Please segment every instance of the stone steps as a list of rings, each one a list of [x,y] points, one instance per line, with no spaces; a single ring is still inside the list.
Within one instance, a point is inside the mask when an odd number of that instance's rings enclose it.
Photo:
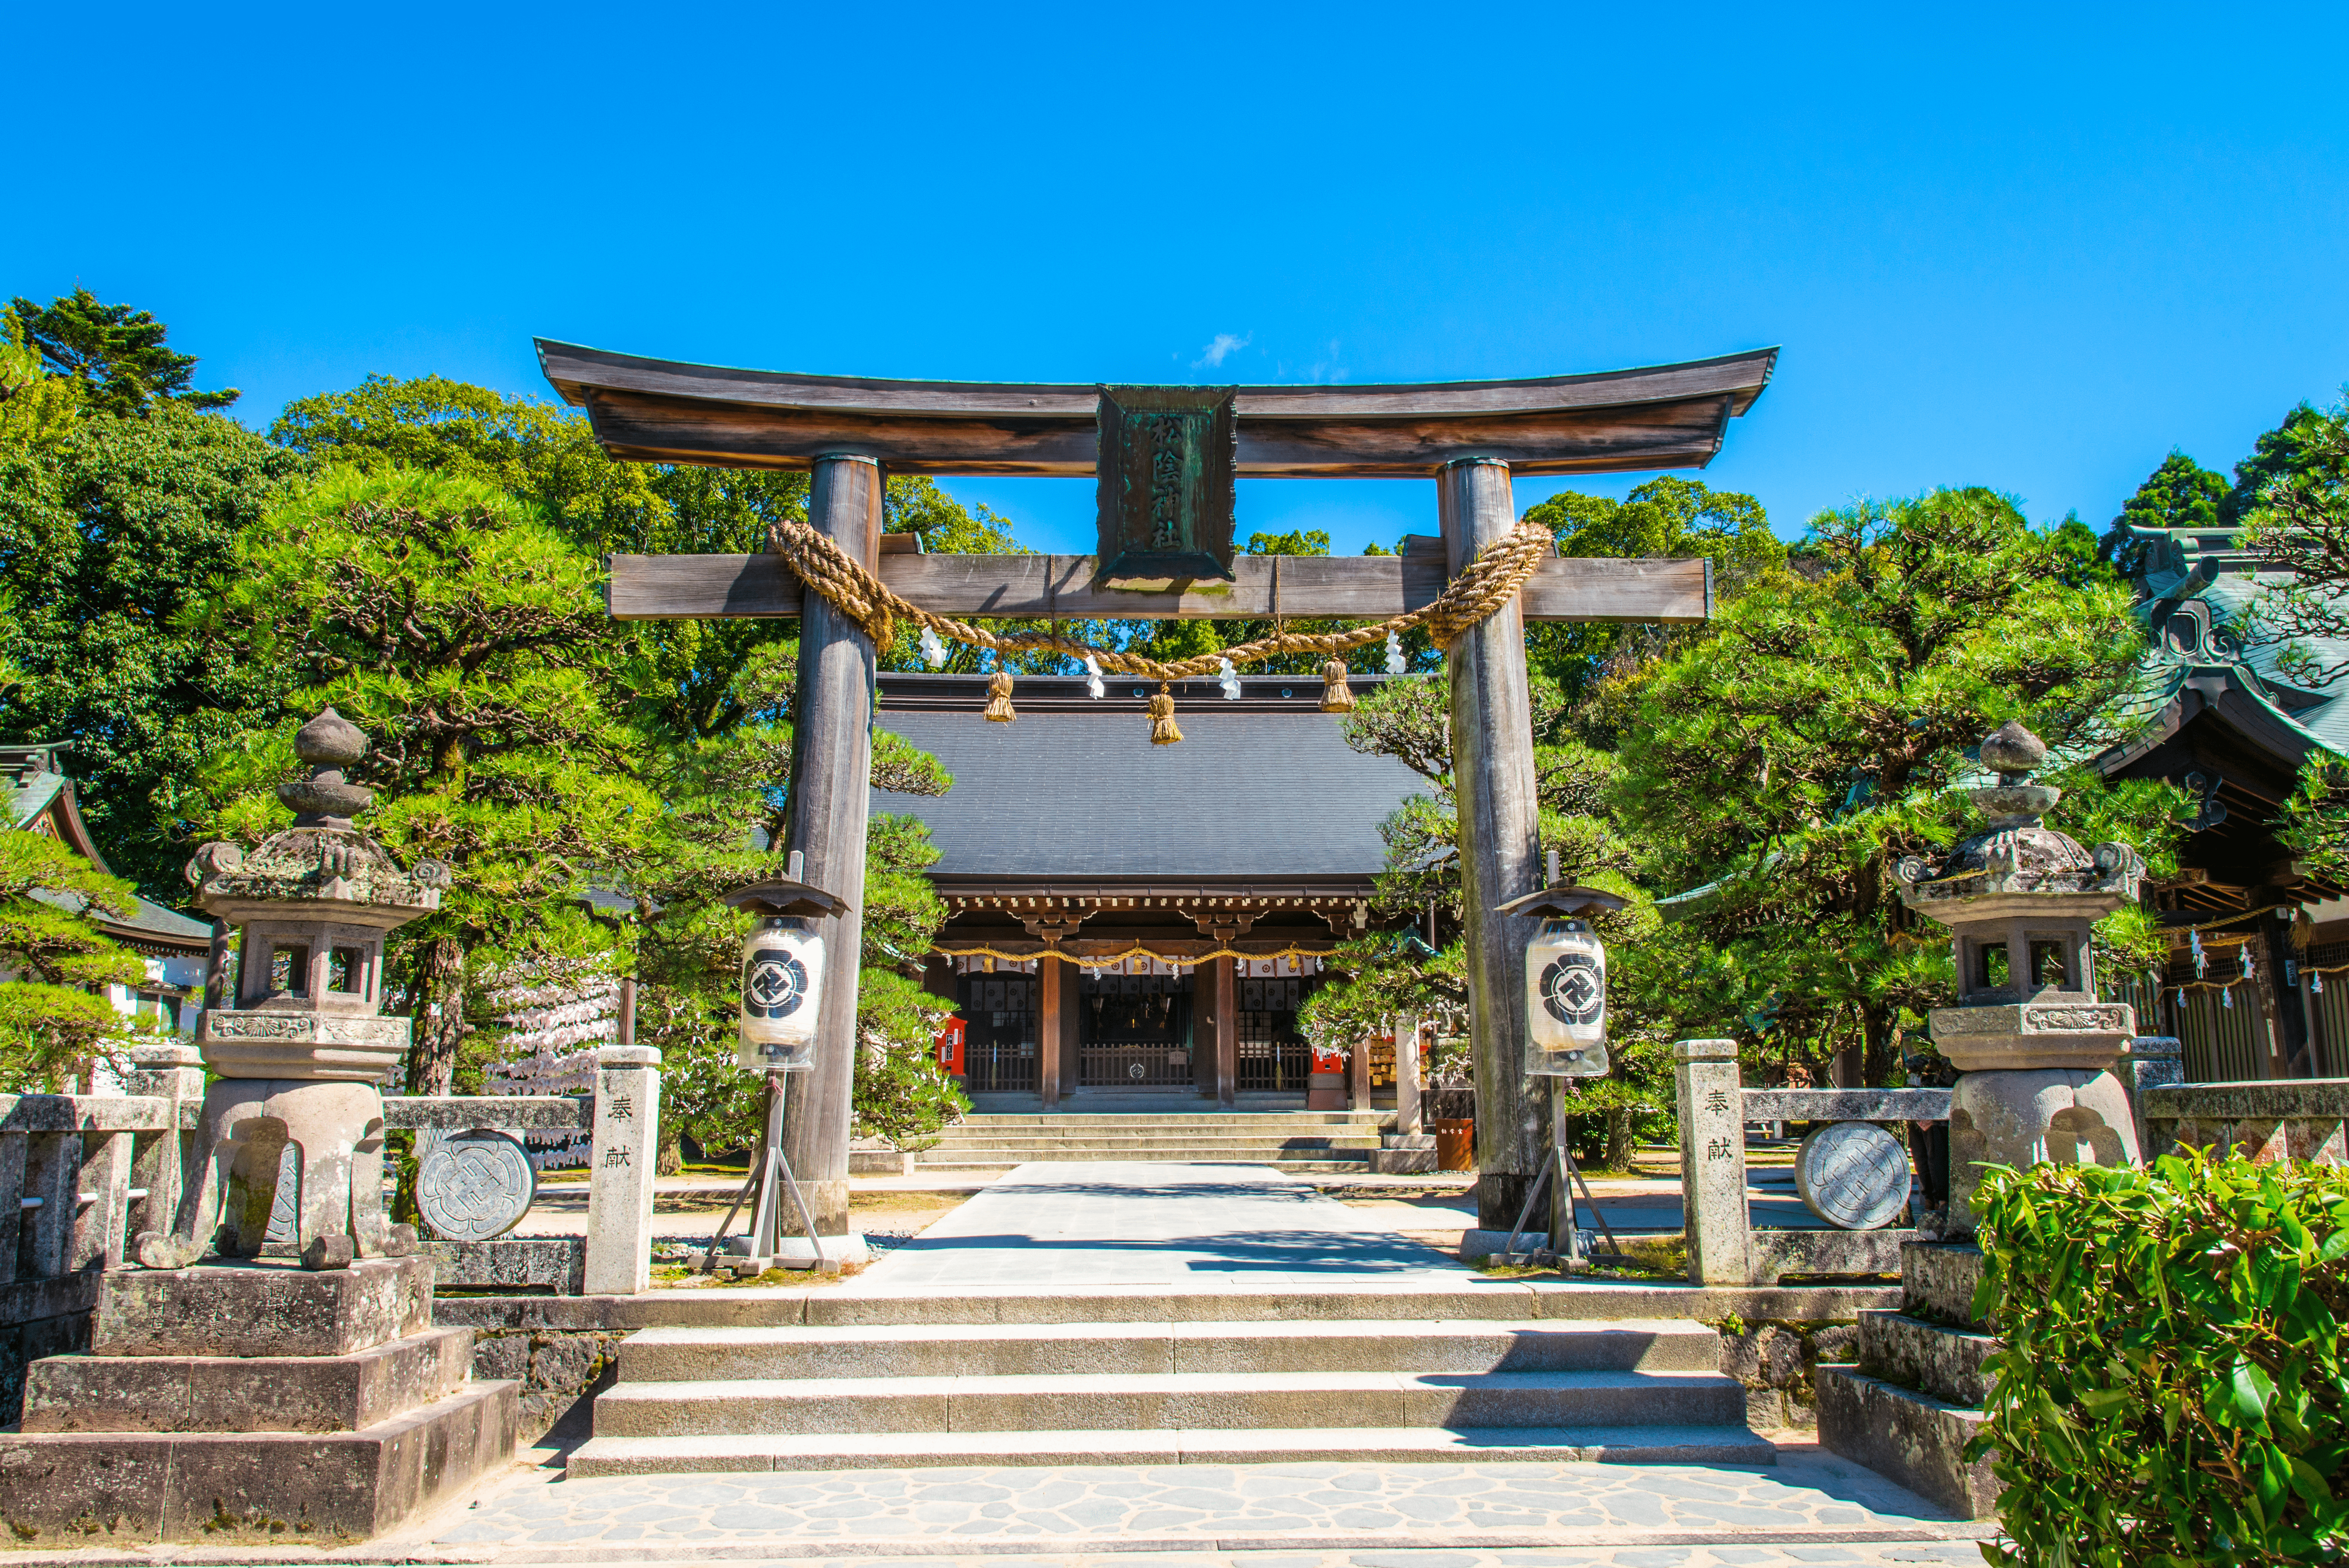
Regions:
[[[953,1298],[832,1296],[830,1320],[789,1326],[650,1326],[621,1346],[617,1382],[595,1400],[594,1436],[570,1457],[572,1474],[994,1464],[1234,1462],[1385,1458],[1400,1462],[1460,1458],[1753,1464],[1772,1462],[1775,1451],[1745,1427],[1744,1387],[1720,1372],[1718,1334],[1685,1318],[1538,1319],[1507,1310],[1516,1293],[1443,1285],[1255,1293],[1015,1292]]]
[[[944,1160],[916,1158],[916,1171],[945,1173],[994,1171],[1008,1171],[1032,1162],[1083,1161],[1100,1159],[1097,1155],[1061,1155],[1048,1150],[1001,1158],[964,1157],[952,1155]],[[1223,1157],[1212,1162],[1268,1166],[1290,1175],[1360,1174],[1371,1169],[1372,1155],[1366,1153],[1359,1159],[1331,1160],[1299,1160],[1273,1155],[1251,1157],[1235,1155]]]
[[[1079,1374],[1288,1373],[1340,1369],[1371,1372],[1715,1371],[1719,1336],[1701,1324],[1674,1320],[1454,1322],[1339,1319],[1328,1321],[851,1326],[786,1328],[652,1328],[631,1336],[619,1349],[620,1381],[650,1385],[717,1379],[895,1376],[964,1377]]]
[[[861,1429],[938,1435],[948,1441],[970,1432],[1053,1430],[1146,1431],[1359,1426],[1475,1429],[1743,1423],[1744,1386],[1716,1372],[1413,1373],[1346,1371],[1272,1373],[1082,1374],[960,1377],[914,1377],[741,1378],[656,1383],[621,1382],[598,1398],[594,1413],[597,1436],[635,1437],[833,1433]]]
[[[1195,1464],[1506,1462],[1509,1461],[1764,1465],[1775,1463],[1776,1449],[1739,1424],[1697,1426],[1646,1425],[1607,1428],[1458,1429],[1442,1428],[1199,1429],[1142,1431],[1038,1430],[958,1433],[947,1448],[930,1434],[868,1433],[621,1438],[598,1435],[571,1455],[567,1473],[573,1476],[918,1468],[974,1465],[1007,1467]]]
[[[1820,1365],[1815,1375],[1821,1445],[1915,1491],[1962,1518],[1983,1519],[1994,1514],[2001,1486],[1987,1458],[1969,1461],[1964,1450],[1987,1421],[1982,1407],[1994,1382],[1984,1365],[2002,1345],[1973,1315],[1972,1304],[1984,1265],[1982,1253],[1972,1245],[1908,1242],[1902,1246],[1903,1309],[1873,1308],[1858,1311],[1857,1361],[1849,1365]]]
[[[1335,1174],[1364,1171],[1371,1167],[1392,1114],[1379,1111],[1174,1111],[1157,1110],[977,1114],[944,1130],[933,1146],[916,1155],[916,1169],[937,1171],[1006,1170],[1026,1163],[1107,1161],[1268,1164],[1290,1174]]]

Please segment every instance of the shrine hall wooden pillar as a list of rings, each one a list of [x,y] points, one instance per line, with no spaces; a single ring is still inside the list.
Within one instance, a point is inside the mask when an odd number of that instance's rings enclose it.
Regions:
[[[802,879],[846,902],[847,909],[823,923],[826,965],[813,1068],[790,1076],[783,1133],[784,1153],[804,1191],[820,1233],[841,1235],[848,1231],[848,1166],[854,1070],[858,1049],[855,1027],[869,791],[871,704],[876,652],[864,630],[816,594],[809,594],[802,615],[786,848],[803,853]],[[833,456],[815,460],[808,523],[870,569],[877,560],[885,476],[870,458]]]
[[[1236,1106],[1237,1047],[1237,1005],[1238,989],[1234,959],[1214,957],[1195,969],[1195,990],[1205,994],[1197,996],[1195,1016],[1208,1026],[1211,1075],[1200,1087],[1204,1092],[1212,1092],[1220,1109],[1232,1109]]]
[[[1061,1096],[1063,1064],[1073,1059],[1073,1046],[1069,1043],[1075,1020],[1073,975],[1069,965],[1046,956],[1038,963],[1039,988],[1038,1043],[1040,1095],[1044,1109],[1054,1109]]]
[[[1515,599],[1454,642],[1446,658],[1464,882],[1463,903],[1475,1084],[1478,1224],[1485,1229],[1510,1229],[1545,1157],[1548,1133],[1547,1093],[1525,1076],[1524,952],[1535,922],[1495,913],[1495,905],[1537,890],[1538,829],[1523,614]],[[1509,467],[1498,459],[1465,458],[1444,464],[1437,479],[1442,532],[1450,573],[1457,575],[1480,551],[1516,527]]]

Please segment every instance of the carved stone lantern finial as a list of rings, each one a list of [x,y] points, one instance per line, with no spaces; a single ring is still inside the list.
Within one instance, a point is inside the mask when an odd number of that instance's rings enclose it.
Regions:
[[[298,759],[313,766],[309,778],[282,782],[275,789],[280,800],[297,812],[297,825],[350,828],[352,819],[373,806],[373,790],[346,781],[344,768],[364,761],[371,748],[367,737],[329,706],[295,733],[295,749]]]
[[[241,929],[234,1004],[202,1013],[196,1042],[218,1079],[207,1089],[198,1142],[205,1176],[189,1185],[171,1233],[143,1232],[135,1243],[140,1263],[152,1268],[183,1267],[210,1252],[251,1258],[273,1243],[273,1211],[290,1209],[276,1242],[312,1267],[337,1267],[356,1257],[413,1252],[413,1229],[388,1224],[380,1202],[383,1119],[379,1082],[407,1057],[410,1020],[380,1016],[383,944],[388,932],[438,908],[450,868],[426,860],[405,871],[383,846],[351,822],[373,804],[373,791],[347,779],[344,770],[369,755],[368,737],[328,707],[296,732],[296,754],[311,771],[276,789],[297,820],[249,851],[227,841],[203,844],[185,868],[201,909]],[[285,1178],[295,1183],[288,1204],[278,1203]]]
[[[1980,754],[1999,781],[1966,792],[1987,820],[1937,865],[1912,856],[1895,868],[1904,903],[1951,929],[1958,1005],[1932,1010],[1929,1022],[1937,1050],[1961,1072],[1951,1111],[1951,1224],[1953,1233],[1971,1236],[1977,1222],[1969,1203],[1983,1164],[2025,1165],[2046,1160],[2108,1165],[2136,1162],[2138,1157],[2129,1101],[2110,1070],[2136,1029],[2131,1007],[2101,1000],[2095,989],[2091,932],[2097,919],[2137,900],[2145,868],[2133,846],[2107,842],[2090,851],[2042,821],[2063,791],[2028,781],[2047,754],[2046,745],[2019,722],[2011,721],[1983,739]]]

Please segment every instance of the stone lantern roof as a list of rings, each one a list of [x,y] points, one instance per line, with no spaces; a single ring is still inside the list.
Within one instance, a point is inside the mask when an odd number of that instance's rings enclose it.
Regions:
[[[1937,1049],[1961,1071],[2020,1068],[2100,1071],[2116,1059],[2135,1025],[2129,1007],[2098,998],[2091,933],[2096,920],[2137,899],[2145,867],[2131,845],[2107,841],[2089,850],[2041,820],[2061,798],[2061,790],[2030,781],[2047,752],[2044,741],[2013,720],[1983,739],[1980,756],[1999,775],[1995,784],[1967,792],[1987,821],[1934,866],[1923,857],[1906,857],[1895,869],[1906,904],[1951,930],[1958,1005],[1931,1010],[1929,1019]]]
[[[426,860],[405,871],[381,844],[354,826],[351,819],[373,806],[373,790],[347,780],[344,770],[367,757],[370,743],[365,734],[329,707],[300,729],[295,738],[297,758],[311,766],[308,776],[278,785],[278,798],[297,813],[295,822],[248,851],[231,842],[206,843],[186,868],[200,908],[239,925],[257,917],[332,919],[342,923],[389,929],[436,909],[451,878],[448,866]]]
[[[1981,758],[1998,772],[1997,784],[1966,791],[1986,820],[1984,827],[1959,842],[1937,868],[1918,855],[1905,858],[1895,869],[1906,903],[1944,923],[1961,923],[1990,914],[1989,904],[2020,895],[2044,913],[2083,913],[2099,916],[2136,899],[2145,868],[2134,847],[2119,843],[2100,843],[2092,851],[2041,820],[2062,798],[2062,790],[2029,781],[2047,754],[2044,743],[2017,721],[2010,721],[1982,742]]]

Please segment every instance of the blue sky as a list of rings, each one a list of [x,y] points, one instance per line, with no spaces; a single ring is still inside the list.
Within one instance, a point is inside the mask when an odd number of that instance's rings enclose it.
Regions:
[[[533,334],[655,356],[836,374],[1054,381],[1412,380],[1575,373],[1784,345],[1776,380],[1703,478],[1757,494],[1787,532],[1818,507],[1964,481],[2015,492],[2034,518],[2105,521],[2173,444],[2223,469],[2298,399],[2335,400],[2349,369],[2349,122],[2339,110],[2349,7],[1740,7],[1142,6],[45,7],[13,19],[11,91],[21,173],[0,232],[1,290],[44,299],[76,284],[153,309],[257,425],[290,397],[429,371],[539,395]],[[1326,527],[1343,552],[1433,527],[1431,483],[1245,482],[1240,530]],[[1003,511],[1038,548],[1090,549],[1091,480],[969,480],[948,488]],[[104,90],[75,68],[103,40]],[[1523,480],[1521,505],[1558,486]]]

